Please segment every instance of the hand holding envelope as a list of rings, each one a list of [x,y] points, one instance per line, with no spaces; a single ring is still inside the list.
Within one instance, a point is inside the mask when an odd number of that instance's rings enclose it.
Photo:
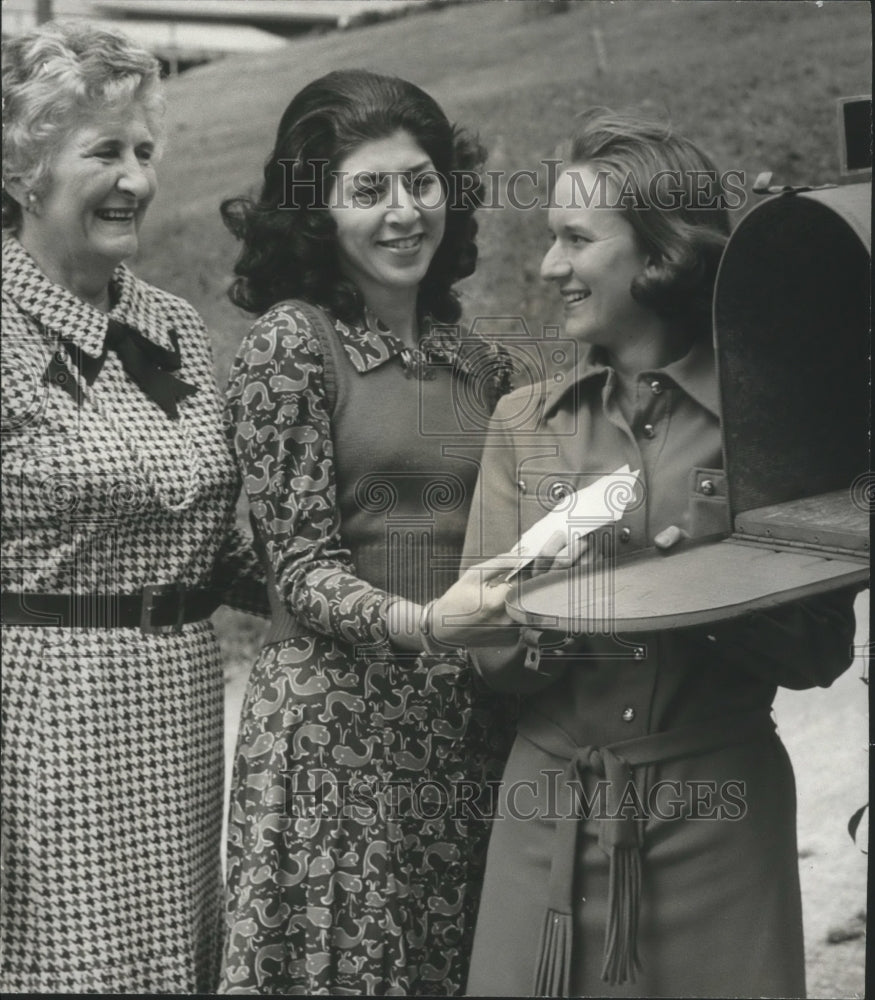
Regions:
[[[518,573],[538,560],[550,559],[552,567],[571,565],[582,552],[581,540],[602,526],[619,520],[632,502],[640,500],[639,475],[624,465],[611,474],[599,478],[586,487],[566,494],[557,503],[557,507],[527,530],[511,550],[466,569],[448,590],[421,609],[418,629],[393,629],[393,634],[415,634],[418,642],[421,634],[440,646],[501,646],[516,643],[517,635],[506,609],[506,590],[498,591],[499,586],[506,588]],[[397,616],[407,602],[396,602],[394,606]]]
[[[510,581],[525,568],[549,558],[551,567],[570,565],[584,553],[586,537],[604,525],[620,520],[629,504],[639,496],[639,471],[631,471],[627,464],[561,500],[556,509],[550,512],[528,529],[506,556],[509,571],[503,578],[504,582]]]

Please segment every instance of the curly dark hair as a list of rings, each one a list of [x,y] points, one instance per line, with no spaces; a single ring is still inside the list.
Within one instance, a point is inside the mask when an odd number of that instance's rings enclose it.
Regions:
[[[353,321],[362,315],[364,304],[360,290],[340,273],[334,222],[328,211],[333,179],[341,161],[364,142],[385,138],[402,129],[411,135],[430,158],[443,183],[447,203],[445,234],[418,291],[418,313],[447,324],[457,321],[462,311],[452,285],[473,272],[477,254],[475,239],[477,227],[473,214],[483,195],[481,173],[486,153],[475,136],[450,123],[436,101],[409,81],[362,70],[333,71],[307,85],[290,102],[279,123],[275,145],[265,165],[263,186],[258,198],[235,197],[221,203],[223,222],[243,243],[229,295],[233,302],[251,313],[261,313],[285,298],[298,297],[327,308],[344,321]]]
[[[606,171],[616,185],[630,196],[623,203],[623,211],[647,251],[653,255],[656,264],[633,280],[630,293],[639,303],[663,315],[684,323],[695,336],[710,336],[712,296],[718,267],[730,230],[725,191],[713,161],[694,143],[675,132],[669,124],[596,106],[578,115],[569,141],[561,148],[565,171],[575,164]]]

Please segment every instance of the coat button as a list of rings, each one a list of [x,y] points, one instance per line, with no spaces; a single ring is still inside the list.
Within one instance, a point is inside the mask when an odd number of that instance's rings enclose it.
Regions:
[[[548,496],[551,502],[557,504],[564,500],[570,495],[571,491],[570,487],[566,484],[561,482],[555,482],[548,488]]]
[[[631,537],[631,529],[628,527],[623,527],[619,533],[619,538],[620,542],[624,543],[628,543]]]
[[[636,647],[633,652],[633,656],[634,660],[638,661],[642,661],[645,657],[645,651],[643,647]]]
[[[519,479],[516,484],[519,491],[524,494],[528,491],[526,485],[525,480]]]
[[[707,496],[712,496],[716,491],[716,487],[712,479],[703,479],[700,483],[700,491]]]
[[[648,423],[643,426],[643,433],[646,438],[652,439],[655,435],[655,430],[653,425]]]
[[[663,387],[661,383],[658,379],[654,379],[654,380],[650,382],[650,386],[651,392],[655,395],[660,395],[663,391]]]
[[[628,706],[622,711],[622,720],[627,723],[632,722],[635,718],[636,713],[634,707]]]

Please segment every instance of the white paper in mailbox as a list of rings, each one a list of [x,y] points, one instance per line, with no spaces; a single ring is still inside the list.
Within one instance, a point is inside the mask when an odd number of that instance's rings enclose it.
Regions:
[[[548,513],[524,533],[509,553],[511,566],[504,579],[510,580],[535,559],[549,540],[558,532],[563,532],[570,539],[571,535],[584,536],[607,524],[619,520],[636,494],[639,472],[631,470],[626,464],[562,500],[556,509]]]

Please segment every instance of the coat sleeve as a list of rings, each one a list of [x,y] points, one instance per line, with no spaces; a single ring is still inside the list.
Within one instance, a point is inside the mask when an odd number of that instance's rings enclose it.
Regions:
[[[751,614],[708,630],[708,634],[720,655],[730,658],[743,669],[779,686],[796,689],[828,686],[849,667],[854,658],[853,649],[855,630],[854,599],[860,588],[852,587],[805,599],[787,606]]]
[[[518,541],[521,521],[519,506],[519,451],[515,435],[507,429],[505,406],[512,407],[513,403],[505,403],[506,397],[497,404],[481,458],[480,471],[469,515],[462,561],[463,569],[483,560],[509,551]],[[493,689],[507,693],[532,694],[550,685],[564,673],[565,665],[554,658],[549,662],[542,660],[537,672],[524,667],[526,652],[525,638],[534,643],[537,637],[536,630],[522,630],[517,624],[508,624],[508,645],[501,647],[471,647],[471,660],[480,674]]]
[[[505,404],[504,399],[499,402],[491,422],[481,459],[479,474],[469,514],[463,553],[463,567],[467,568],[473,564],[508,551],[518,540],[519,513],[518,502],[516,449],[513,437],[504,427],[502,415]]]
[[[290,614],[314,630],[350,643],[375,644],[387,641],[386,612],[392,597],[356,576],[349,551],[342,544],[329,407],[326,400],[322,348],[304,313],[289,301],[273,308],[255,324],[244,342],[232,368],[227,395],[226,426],[240,468],[254,523],[265,549],[279,595]]]

